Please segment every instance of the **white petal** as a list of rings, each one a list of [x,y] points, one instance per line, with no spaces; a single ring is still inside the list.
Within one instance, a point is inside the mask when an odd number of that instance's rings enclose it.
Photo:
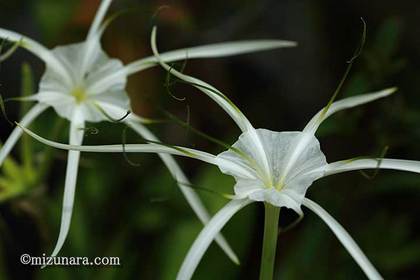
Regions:
[[[334,233],[339,240],[358,264],[364,272],[369,279],[383,279],[364,254],[359,247],[344,228],[330,215],[320,206],[313,201],[305,198],[303,204],[311,210],[321,218],[328,226]]]
[[[301,208],[301,204],[303,198],[297,197],[293,190],[287,190],[287,189],[279,191],[273,188],[269,188],[261,189],[261,188],[257,191],[253,192],[248,195],[249,199],[254,201],[267,202],[277,207],[285,207],[294,210],[298,215],[303,216]]]
[[[293,210],[302,217],[303,215],[301,207],[303,196],[292,189],[284,189],[280,191],[274,188],[269,188],[262,186],[260,180],[238,180],[234,188],[235,194],[234,198],[238,199],[249,198],[250,200],[262,202],[267,202],[277,207],[284,207],[289,208]]]
[[[200,58],[210,58],[223,57],[244,54],[253,52],[269,50],[278,48],[293,47],[297,45],[296,42],[279,40],[252,40],[248,41],[227,42],[212,44],[181,49],[171,51],[160,54],[161,59],[166,63],[180,60]],[[155,56],[151,56],[132,62],[126,66],[127,74],[132,74],[157,65],[159,63],[157,58]]]
[[[63,201],[61,222],[59,236],[55,247],[53,251],[52,256],[56,256],[58,254],[62,247],[68,234],[71,221],[72,214],[74,202],[74,198],[77,178],[80,153],[79,151],[69,151],[68,154],[66,174],[65,181]],[[81,145],[83,138],[83,133],[84,123],[83,116],[76,107],[73,117],[70,128],[70,144],[75,145]]]
[[[101,2],[101,4],[93,21],[87,36],[85,45],[84,46],[82,62],[80,69],[80,79],[87,73],[87,70],[91,64],[93,64],[96,59],[98,54],[97,50],[101,49],[100,40],[105,28],[103,25],[101,28],[101,23],[102,23],[105,15],[112,1],[113,0],[106,0]]]
[[[4,161],[9,154],[12,149],[21,136],[23,131],[18,127],[16,127],[9,136],[0,151],[0,167]],[[35,120],[47,107],[46,105],[38,103],[31,108],[22,119],[20,123],[24,126],[27,126],[31,124],[33,120]]]
[[[100,35],[102,34],[97,34],[96,36],[86,41],[83,47],[84,48],[83,52],[83,56],[81,60],[81,64],[78,72],[79,74],[77,78],[78,80],[82,80],[88,71],[88,70],[93,63],[94,63],[97,58],[99,53],[98,50],[101,49],[100,40]]]
[[[89,105],[92,116],[89,118],[96,122],[103,121],[109,121],[109,117],[110,117],[115,120],[118,120],[124,117],[126,117],[127,120],[132,119],[131,114],[127,115],[129,108],[128,104],[118,104],[119,100],[118,99],[114,102],[107,102],[97,101],[93,103],[94,105],[98,106],[104,110],[108,116],[106,116],[101,112],[94,106],[90,106]]]
[[[319,111],[309,122],[306,126],[303,131],[309,133],[314,134],[322,122],[331,115],[339,111],[357,106],[388,96],[393,93],[398,89],[395,88],[389,88],[384,90],[372,93],[354,96],[337,101],[331,104],[327,111],[324,111],[325,108]]]
[[[0,28],[0,37],[8,40],[16,42],[21,41],[21,46],[25,48],[37,56],[45,62],[47,66],[51,68],[52,70],[60,75],[62,81],[68,85],[71,83],[71,79],[66,68],[63,65],[55,56],[52,52],[42,45],[31,39],[27,37],[12,31],[10,31]]]
[[[152,49],[154,54],[158,60],[162,67],[178,78],[188,83],[192,84],[198,89],[207,95],[219,105],[222,109],[226,111],[237,124],[242,131],[248,131],[249,129],[253,129],[252,125],[240,110],[222,93],[212,86],[196,78],[183,74],[167,65],[162,59],[159,55],[156,44],[156,27],[154,27],[152,32],[151,41]]]
[[[262,188],[274,187],[294,190],[303,197],[307,188],[311,185],[313,181],[323,175],[323,172],[314,172],[309,175],[306,175],[309,171],[316,170],[326,165],[326,161],[325,157],[320,149],[320,145],[316,138],[312,135],[300,151],[299,155],[293,155],[296,148],[296,144],[302,136],[303,132],[276,132],[264,129],[257,129],[256,131],[261,139],[262,145],[268,160],[272,176],[269,181],[264,181],[257,185]],[[218,161],[223,159],[226,161],[235,162],[237,166],[241,165],[248,166],[252,166],[254,170],[254,178],[264,179],[259,173],[258,168],[261,164],[258,160],[257,151],[254,147],[253,142],[253,138],[249,136],[249,133],[243,133],[238,140],[233,146],[236,150],[242,151],[248,158],[257,160],[256,164],[250,165],[249,160],[231,149],[222,153],[217,156]],[[244,179],[234,170],[230,169],[226,166],[219,166],[222,172],[229,175],[234,176],[238,183]],[[290,165],[290,160],[292,154],[294,163]]]
[[[182,264],[177,276],[176,280],[190,280],[205,252],[215,237],[221,230],[224,226],[231,218],[233,215],[251,202],[250,200],[245,199],[243,200],[232,200],[221,209],[210,221],[204,228],[194,242]]]
[[[242,179],[244,180],[240,180],[235,184],[234,189],[236,199],[237,198],[245,198],[249,197],[252,193],[260,191],[265,188],[261,186],[260,187],[261,182],[257,179],[248,179],[250,180]]]
[[[203,224],[207,224],[210,219],[208,212],[205,208],[196,192],[188,186],[191,186],[189,181],[182,170],[173,157],[167,154],[158,154],[178,184],[187,201],[200,220]],[[143,125],[138,123],[132,122],[126,122],[130,127],[138,133],[144,138],[148,140],[155,141],[159,141],[154,134]],[[237,263],[238,262],[238,258],[222,235],[218,235],[216,238],[216,241],[219,245],[225,252],[231,260]]]
[[[40,92],[39,97],[46,103],[52,106],[61,117],[71,120],[73,109],[76,105],[81,107],[85,120],[91,122],[96,122],[108,120],[106,116],[98,110],[95,104],[97,102],[104,102],[113,104],[122,108],[127,112],[129,109],[129,100],[125,90],[127,80],[125,75],[114,75],[113,78],[106,79],[101,83],[97,82],[103,78],[119,72],[123,68],[123,64],[119,60],[109,58],[107,54],[98,46],[90,56],[89,63],[83,66],[85,53],[86,42],[56,47],[52,51],[57,58],[68,68],[74,83],[69,86],[63,85],[60,76],[50,68],[47,68],[40,82]],[[77,89],[83,91],[86,96],[85,100],[78,105],[76,99],[71,93]],[[84,66],[86,73],[81,73]]]
[[[108,9],[112,1],[113,0],[103,0],[97,12],[89,30],[87,37],[87,39],[91,39],[90,38],[95,36],[97,33]]]
[[[114,145],[98,145],[94,146],[80,145],[70,145],[52,141],[44,138],[38,135],[26,128],[18,124],[22,129],[32,137],[45,144],[59,149],[80,151],[87,152],[119,153],[123,152],[138,153],[162,153],[188,157],[219,166],[227,165],[225,167],[233,170],[235,165],[238,170],[243,168],[240,166],[236,166],[236,163],[216,159],[215,155],[194,149],[177,146],[172,146],[161,144],[127,144],[123,146],[122,144]],[[241,172],[248,173],[246,169]]]
[[[267,179],[268,180],[273,177],[273,170],[271,169],[270,162],[270,155],[267,154],[271,151],[269,151],[265,148],[264,143],[262,137],[259,132],[255,128],[251,127],[249,127],[247,132],[246,133],[250,141],[249,140],[250,147],[248,147],[251,151],[251,149],[255,151],[254,154],[255,160],[261,164],[262,170],[262,175],[266,177]]]
[[[73,83],[64,88],[60,79],[55,73],[54,69],[47,68],[42,81],[45,85],[41,84],[42,88],[39,91],[50,91],[52,86],[56,90],[58,89],[63,92],[70,91],[76,86],[91,88],[94,83],[103,77],[123,69],[123,63],[117,59],[111,58],[104,52],[99,44],[97,44],[97,48],[94,48],[94,52],[90,56],[89,63],[84,66],[84,71],[81,70],[83,67],[86,51],[87,42],[81,42],[62,46],[58,46],[51,50],[51,53],[69,70]],[[113,83],[108,83],[108,87],[104,89],[99,89],[92,90],[96,94],[105,90],[109,87],[114,87],[120,90],[124,89],[126,82],[126,77],[120,75],[117,80],[113,80]]]
[[[238,125],[243,132],[247,131],[251,140],[250,142],[256,151],[254,154],[263,168],[262,173],[263,171],[265,177],[270,178],[271,176],[271,171],[269,167],[268,158],[264,150],[260,137],[246,117],[225,95],[212,86],[196,78],[180,73],[165,63],[165,58],[158,54],[156,43],[156,28],[153,28],[151,42],[153,51],[160,64],[169,72],[179,78],[187,82],[194,84],[196,88],[205,93],[227,112]],[[207,46],[198,47],[193,50],[195,56],[222,56],[242,53],[264,49],[270,49],[280,45],[278,41],[249,42],[235,43],[229,43]],[[166,57],[176,57],[179,51],[174,52]]]
[[[46,104],[52,107],[59,116],[68,120],[71,120],[74,108],[76,106],[74,98],[72,96],[56,91],[42,91],[33,96],[38,102]]]
[[[87,91],[91,94],[97,95],[107,91],[117,92],[118,91],[124,91],[127,81],[127,77],[124,71],[122,62],[116,59],[111,59],[101,50],[99,51],[97,59],[88,70],[93,74],[87,77],[86,85],[87,87]]]
[[[378,169],[376,168],[385,169],[389,169],[420,173],[420,161],[409,160],[393,159],[389,159],[385,158],[383,159],[377,158],[379,159],[353,159],[340,161],[329,164],[325,166],[325,172],[324,176],[345,172],[357,170],[368,169]]]

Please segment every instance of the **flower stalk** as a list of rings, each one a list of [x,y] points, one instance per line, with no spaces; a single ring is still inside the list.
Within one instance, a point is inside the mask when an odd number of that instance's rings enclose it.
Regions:
[[[265,209],[264,233],[263,240],[263,244],[261,260],[260,273],[259,280],[271,280],[273,279],[275,260],[277,246],[278,232],[278,221],[280,212],[280,208],[272,205],[268,203],[264,203]]]

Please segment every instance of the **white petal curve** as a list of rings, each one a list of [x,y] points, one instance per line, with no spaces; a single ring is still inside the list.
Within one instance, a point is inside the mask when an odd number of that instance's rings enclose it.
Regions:
[[[151,41],[152,49],[154,54],[158,60],[161,66],[168,71],[173,75],[182,80],[193,85],[199,90],[203,92],[219,105],[237,124],[242,131],[248,131],[249,129],[253,129],[253,127],[249,121],[241,111],[222,93],[212,86],[194,77],[183,74],[176,70],[172,68],[167,64],[163,61],[158,52],[156,44],[156,27],[154,27],[152,32]]]
[[[75,106],[74,98],[69,95],[56,91],[42,91],[33,96],[41,103],[46,104],[52,107],[57,114],[61,117],[67,119],[71,119],[72,114]]]
[[[208,223],[210,219],[210,215],[204,206],[196,192],[188,186],[190,186],[190,182],[178,164],[172,156],[167,154],[158,154],[158,155],[166,166],[178,184],[180,189],[184,195],[187,201],[200,220],[204,225]],[[128,121],[127,124],[144,138],[148,140],[159,141],[153,133],[143,125],[138,123]],[[222,249],[233,262],[238,262],[238,258],[222,235],[216,236],[216,241]]]
[[[233,170],[237,169],[239,174],[242,172],[247,175],[248,170],[241,168],[243,167],[229,161],[223,161],[217,160],[215,155],[209,153],[194,149],[177,146],[170,146],[162,144],[127,144],[123,146],[122,144],[112,145],[93,145],[89,146],[85,145],[70,145],[57,142],[46,139],[36,134],[30,130],[18,124],[23,131],[40,142],[52,147],[65,150],[70,150],[88,152],[115,153],[127,152],[134,153],[162,153],[188,157],[219,166],[227,165],[225,167]]]
[[[101,24],[102,23],[106,13],[110,6],[112,2],[112,0],[102,0],[94,19],[92,23],[88,32],[87,39],[88,40],[93,37],[97,34]]]
[[[189,280],[192,276],[196,269],[201,259],[209,246],[215,237],[221,230],[224,226],[232,217],[236,213],[252,201],[245,199],[243,200],[233,200],[228,203],[220,210],[217,213],[204,228],[200,233],[194,242],[182,264],[177,276],[176,280]]]
[[[248,196],[248,198],[254,201],[267,202],[274,206],[279,207],[285,207],[294,210],[298,215],[303,216],[303,213],[301,209],[301,201],[302,199],[295,191],[286,189],[281,191],[279,191],[273,188],[269,188],[263,189],[259,188],[259,190],[251,193]]]
[[[334,162],[329,164],[325,166],[324,172],[324,176],[345,172],[357,170],[370,169],[388,169],[420,173],[420,161],[408,160],[381,158],[375,159],[353,159]]]
[[[64,66],[55,56],[51,51],[39,43],[25,36],[12,31],[7,30],[0,28],[0,37],[14,42],[22,41],[21,46],[25,48],[37,56],[45,62],[47,66],[60,75],[62,82],[65,82],[68,86],[71,82],[71,78],[69,75],[68,71]]]
[[[321,218],[333,232],[350,254],[364,272],[369,279],[374,280],[378,280],[383,279],[356,243],[342,226],[327,212],[323,208],[313,201],[309,199],[305,198],[302,204],[311,210]]]
[[[302,132],[278,132],[265,129],[257,129],[256,131],[261,139],[263,148],[267,156],[272,175],[271,182],[267,182],[266,188],[273,187],[283,179],[284,189],[298,189],[303,195],[307,187],[318,177],[323,175],[323,173],[301,176],[313,170],[317,170],[326,165],[326,161],[325,157],[320,149],[320,145],[316,138],[312,136],[305,146],[301,153],[297,156],[292,167],[289,167],[290,160],[288,155],[295,150],[295,143],[301,138]],[[258,160],[253,144],[253,138],[248,135],[248,133],[243,133],[239,138],[232,146],[234,149],[241,151],[250,158]],[[218,160],[224,159],[226,161],[234,162],[238,165],[250,166],[249,161],[238,153],[231,149],[222,153],[217,156]],[[239,181],[245,179],[234,171],[224,167],[220,167],[221,171],[226,174],[233,176]],[[254,178],[260,178],[257,168],[253,166]],[[283,170],[288,167],[287,175]],[[256,165],[262,165],[257,160]],[[306,186],[304,188],[298,186]]]
[[[162,60],[167,63],[180,60],[202,58],[214,58],[238,55],[260,51],[272,50],[273,49],[289,47],[293,47],[297,45],[296,42],[280,40],[250,40],[248,41],[225,42],[180,49],[166,52],[159,54]],[[127,65],[126,66],[127,74],[130,75],[135,73],[157,65],[159,64],[158,60],[155,56],[151,56],[133,62]]]
[[[125,89],[127,79],[124,74],[114,75],[112,79],[106,79],[102,84],[97,82],[103,78],[120,72],[123,67],[122,62],[116,59],[111,59],[99,46],[95,50],[95,54],[90,56],[89,64],[83,65],[85,62],[85,52],[86,42],[55,47],[52,52],[70,71],[73,83],[68,86],[63,84],[59,75],[47,66],[47,68],[41,79],[39,99],[52,106],[61,117],[71,120],[73,111],[76,106],[81,106],[85,121],[96,122],[109,120],[102,112],[97,109],[95,102],[101,102],[110,103],[125,109],[125,111],[129,111],[129,99]],[[80,103],[73,94],[74,90],[79,90],[84,94],[84,98]],[[83,67],[85,67],[85,73],[81,73]]]
[[[61,249],[65,241],[68,234],[71,222],[77,178],[80,153],[79,151],[69,151],[68,154],[67,165],[63,198],[62,211],[60,230],[57,242],[51,256],[56,256]],[[82,143],[84,131],[83,132],[84,125],[84,121],[83,116],[80,111],[76,108],[74,112],[73,118],[70,127],[70,144],[75,145],[79,145]]]
[[[23,131],[18,127],[16,127],[9,136],[8,138],[2,147],[0,151],[0,167],[4,161],[11,151],[16,143],[19,139],[22,134]],[[31,108],[22,119],[20,122],[23,126],[27,126],[31,124],[39,115],[47,109],[47,106],[43,104],[38,103]]]
[[[80,70],[80,77],[82,78],[91,64],[96,60],[98,53],[95,49],[101,49],[100,41],[102,34],[104,31],[104,27],[100,27],[102,22],[109,7],[112,1],[113,0],[105,0],[102,1],[89,30],[84,47],[84,53]]]
[[[303,131],[313,134],[315,133],[321,123],[327,118],[333,114],[339,111],[357,106],[374,101],[381,98],[388,96],[393,93],[398,89],[394,88],[389,88],[377,92],[359,95],[346,98],[335,102],[331,104],[327,111],[324,111],[325,107],[321,110],[310,120],[306,126]]]

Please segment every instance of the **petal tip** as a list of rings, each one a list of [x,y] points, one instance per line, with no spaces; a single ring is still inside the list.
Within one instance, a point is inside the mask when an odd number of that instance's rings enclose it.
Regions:
[[[398,91],[398,87],[392,87],[390,88],[389,88],[385,90],[389,95],[394,93]]]

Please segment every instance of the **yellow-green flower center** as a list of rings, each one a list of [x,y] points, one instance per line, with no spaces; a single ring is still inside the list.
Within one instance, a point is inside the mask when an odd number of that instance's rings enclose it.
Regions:
[[[71,93],[71,94],[75,99],[77,104],[79,104],[83,102],[87,97],[87,95],[85,89],[81,87],[75,87]]]

